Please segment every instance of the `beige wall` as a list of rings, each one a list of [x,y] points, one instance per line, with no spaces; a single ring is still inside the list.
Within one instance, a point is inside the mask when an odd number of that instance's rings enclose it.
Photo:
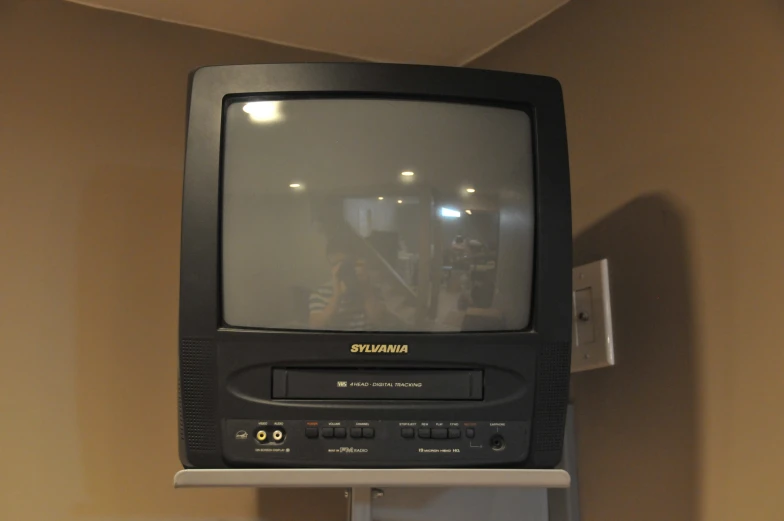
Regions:
[[[176,370],[179,228],[187,75],[195,66],[223,63],[329,60],[333,57],[81,7],[56,0],[1,0],[0,5],[0,324],[2,357],[0,367],[0,520],[130,520],[262,518],[275,521],[302,519],[343,519],[342,491],[257,493],[245,490],[172,490],[172,475],[177,469]]]
[[[575,377],[573,390],[577,407],[583,513],[585,521],[784,520],[784,357],[782,325],[784,316],[784,5],[780,1],[574,0],[564,8],[477,61],[472,66],[553,75],[562,81],[567,106],[577,261],[609,254],[616,311],[618,367]]]
[[[574,0],[567,6],[473,65],[554,75],[564,84],[568,112],[578,259],[610,254],[617,311],[618,368],[578,376],[573,387],[578,410],[583,514],[585,521],[778,520],[784,510],[784,433],[781,326],[784,315],[784,151],[784,11],[777,1]],[[341,519],[343,499],[339,491],[254,494],[249,491],[172,491],[171,476],[177,469],[175,394],[178,239],[187,71],[201,64],[330,59],[317,54],[43,0],[1,0],[0,17],[0,328],[3,332],[0,371],[0,519],[169,519],[250,518],[259,514],[273,521],[304,518]]]

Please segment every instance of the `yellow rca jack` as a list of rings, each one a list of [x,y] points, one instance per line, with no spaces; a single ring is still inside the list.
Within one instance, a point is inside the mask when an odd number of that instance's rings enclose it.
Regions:
[[[272,437],[275,442],[279,442],[283,440],[285,436],[284,432],[279,429],[275,429],[277,430],[273,431]]]
[[[266,430],[261,429],[256,432],[256,438],[259,442],[263,443],[267,441],[267,434]]]

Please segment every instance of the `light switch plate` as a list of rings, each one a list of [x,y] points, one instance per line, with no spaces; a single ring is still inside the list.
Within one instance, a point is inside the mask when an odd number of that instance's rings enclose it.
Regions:
[[[573,268],[573,317],[571,373],[611,366],[615,364],[613,343],[612,322],[608,262],[606,258],[592,263]]]

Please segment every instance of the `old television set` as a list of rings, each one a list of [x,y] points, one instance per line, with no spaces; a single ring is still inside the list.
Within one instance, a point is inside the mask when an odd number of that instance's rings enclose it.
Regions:
[[[571,229],[569,176],[563,99],[559,83],[552,78],[472,69],[378,64],[274,64],[206,67],[191,74],[183,193],[179,343],[180,457],[186,468],[279,467],[554,467],[560,461],[568,396],[571,326]]]

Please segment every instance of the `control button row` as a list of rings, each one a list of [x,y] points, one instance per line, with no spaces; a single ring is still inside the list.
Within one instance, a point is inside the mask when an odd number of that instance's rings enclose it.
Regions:
[[[419,428],[417,433],[419,438],[430,439],[456,439],[461,437],[461,428]],[[401,428],[401,434],[403,438],[413,438],[414,436],[413,428]],[[467,429],[467,437],[474,437],[473,429]],[[472,431],[470,436],[468,430]]]
[[[428,439],[457,439],[461,437],[461,428],[420,428],[416,430],[412,427],[403,427],[401,430],[401,437],[408,439],[413,439],[417,434],[419,438]],[[334,438],[347,438],[347,428],[339,427],[325,427],[321,429],[321,437],[329,439]],[[367,427],[351,427],[350,432],[351,438],[375,438],[375,429]],[[305,434],[307,438],[315,439],[319,437],[319,429],[316,427],[306,427]],[[465,434],[467,438],[472,439],[475,437],[475,429],[470,427],[465,429]]]
[[[321,437],[328,439],[335,438],[347,438],[347,432],[346,428],[340,427],[323,427],[321,430]],[[363,428],[355,427],[350,429],[350,434],[352,438],[374,438],[375,434],[374,428]],[[319,429],[316,427],[307,427],[305,431],[306,438],[315,439],[319,437]]]

